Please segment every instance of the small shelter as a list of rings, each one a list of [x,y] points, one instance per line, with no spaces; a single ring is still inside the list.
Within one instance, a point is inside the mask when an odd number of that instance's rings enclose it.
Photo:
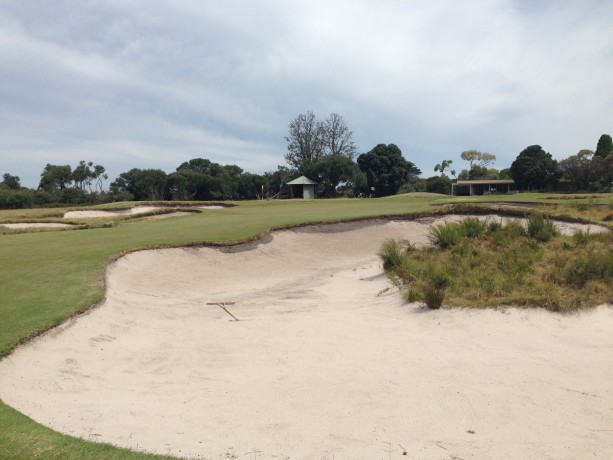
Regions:
[[[510,180],[459,180],[455,183],[452,183],[452,195],[470,195],[468,196],[481,195],[495,193],[509,194],[518,192],[517,188],[514,181],[509,179]]]
[[[315,188],[318,183],[304,176],[302,176],[287,183],[290,187],[290,198],[302,198],[306,200],[315,199]]]

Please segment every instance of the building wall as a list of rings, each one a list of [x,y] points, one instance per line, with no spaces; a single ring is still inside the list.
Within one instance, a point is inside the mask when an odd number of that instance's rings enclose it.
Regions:
[[[310,199],[314,199],[315,197],[315,186],[313,185],[304,185],[303,188],[303,197],[305,200]]]

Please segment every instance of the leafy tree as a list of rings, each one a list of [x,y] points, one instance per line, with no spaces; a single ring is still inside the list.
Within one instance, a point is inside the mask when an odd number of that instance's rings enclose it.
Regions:
[[[81,160],[78,166],[72,171],[71,178],[72,180],[79,189],[84,190],[86,185],[91,185],[92,175],[93,177],[93,170],[90,168],[93,167],[93,162],[86,163],[85,161]],[[90,189],[91,192],[91,186]]]
[[[41,179],[39,183],[39,189],[49,192],[53,192],[58,190],[62,190],[72,183],[72,168],[68,165],[55,165],[47,164],[42,173],[41,174]]]
[[[434,169],[435,173],[440,171],[441,176],[445,176],[445,170],[449,170],[450,174],[455,177],[456,175],[456,171],[452,169],[451,170],[451,165],[453,162],[453,160],[444,160],[440,163],[435,165]]]
[[[187,180],[186,175],[178,172],[173,172],[167,176],[167,190],[172,200],[189,200],[189,195],[187,189]]]
[[[110,185],[109,190],[109,194],[112,201],[131,201],[135,199],[134,193],[129,190],[133,189],[132,185],[129,180],[126,179],[125,174],[129,173],[123,173],[113,181]]]
[[[405,193],[422,192],[426,192],[426,180],[417,176],[411,176],[408,181],[403,184],[400,188],[397,193],[400,194]]]
[[[510,168],[511,177],[516,182],[519,187],[531,189],[544,187],[553,183],[560,178],[557,161],[552,158],[551,154],[544,151],[540,145],[532,145],[523,150],[513,162]]]
[[[108,179],[108,174],[105,173],[105,167],[101,165],[95,165],[93,171],[92,175],[92,179],[96,180],[96,189],[98,189],[102,194],[103,190],[104,181],[103,183],[103,181]]]
[[[196,158],[181,164],[177,169],[176,173],[181,175],[186,179],[183,181],[173,180],[173,187],[183,186],[184,190],[174,190],[170,194],[189,196],[189,199],[200,200],[210,200],[233,199],[238,198],[238,190],[239,180],[244,171],[236,165],[221,165],[202,158]]]
[[[309,172],[309,176],[320,184],[320,195],[324,197],[336,197],[338,194],[337,188],[342,184],[347,185],[345,192],[354,187],[360,173],[358,166],[348,157],[340,155],[329,155],[321,158],[314,164]]]
[[[505,168],[501,170],[500,169],[498,176],[499,179],[511,179],[511,177],[510,168]]]
[[[139,172],[136,182],[137,191],[144,194],[147,200],[161,200],[165,198],[167,175],[163,170],[157,169],[144,169]]]
[[[359,156],[357,162],[360,169],[366,174],[368,187],[370,188],[374,187],[376,196],[386,196],[396,194],[402,184],[408,181],[410,177],[419,175],[421,172],[412,162],[408,161],[403,157],[400,149],[395,144],[379,144],[367,153]]]
[[[11,189],[3,183],[0,186],[0,209],[23,209],[32,207],[33,203],[33,191],[28,189],[21,190]]]
[[[606,134],[602,134],[598,141],[596,150],[595,155],[605,159],[609,154],[613,153],[613,141],[610,135]]]
[[[469,170],[463,169],[458,176],[458,179],[463,180],[493,179],[500,179],[500,173],[497,169],[493,168],[485,168],[478,165],[473,165]]]
[[[576,190],[587,190],[591,181],[592,171],[592,158],[594,154],[593,151],[584,149],[578,152],[577,154],[560,161],[558,165],[563,178],[570,180]]]
[[[2,177],[3,177],[3,179],[0,183],[4,185],[8,188],[12,190],[18,190],[21,188],[20,179],[18,176],[14,176],[9,173],[4,173]]]
[[[126,196],[126,192],[133,196],[135,200],[160,200],[164,199],[166,191],[167,175],[165,172],[159,169],[142,169],[134,168],[126,172],[122,173],[111,185],[112,194]]]
[[[434,176],[426,179],[425,191],[430,193],[451,194],[452,181],[446,176],[443,175],[439,176]]]
[[[475,150],[469,150],[461,153],[461,158],[466,161],[468,161],[471,169],[475,164],[482,168],[486,168],[492,163],[496,160],[496,156],[492,154],[488,153],[483,153],[479,151]]]
[[[292,167],[298,169],[309,166],[317,160],[323,155],[325,142],[325,129],[324,124],[317,120],[315,114],[311,111],[307,111],[307,113],[298,115],[295,119],[291,120],[289,126],[289,134],[285,138],[288,143],[285,158],[288,164]]]
[[[55,196],[56,200],[61,203],[68,204],[79,204],[88,202],[88,197],[86,192],[77,187],[68,187],[58,191]]]
[[[260,175],[249,173],[243,173],[238,177],[237,198],[240,199],[262,199],[264,194],[268,187],[267,186],[265,177]]]
[[[494,169],[488,169],[488,166],[496,160],[496,156],[489,153],[485,153],[475,150],[468,150],[461,153],[461,158],[464,160],[469,162],[469,170],[463,169],[457,178],[464,180],[489,179],[494,179],[498,178],[498,171]]]
[[[591,188],[599,191],[606,192],[610,191],[613,183],[613,152],[604,158],[600,156],[594,155],[592,159],[592,163],[591,168],[592,172],[591,179]]]

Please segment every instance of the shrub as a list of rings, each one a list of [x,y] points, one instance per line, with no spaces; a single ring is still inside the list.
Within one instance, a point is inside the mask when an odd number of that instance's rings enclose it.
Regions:
[[[403,296],[411,301],[421,300],[430,308],[441,308],[442,304],[470,306],[524,305],[545,308],[552,311],[566,312],[613,301],[613,232],[591,234],[581,231],[571,237],[559,235],[552,222],[541,216],[534,216],[528,220],[529,232],[518,220],[510,220],[507,224],[477,223],[472,217],[468,222],[450,223],[431,227],[428,237],[433,244],[423,248],[404,250],[404,242],[394,242],[381,249],[380,255],[392,268],[388,273],[393,280],[404,287]],[[477,237],[483,230],[485,234],[482,238]]]
[[[458,225],[459,232],[464,236],[470,238],[476,238],[484,235],[488,228],[488,223],[476,217],[468,217],[461,221]]]
[[[441,249],[448,249],[458,244],[461,239],[461,234],[459,230],[459,225],[454,223],[447,223],[434,226],[429,229],[428,239],[432,244]]]
[[[434,283],[430,282],[426,282],[423,288],[424,301],[429,308],[434,309],[438,309],[442,306],[445,296],[445,289],[437,287]]]
[[[603,250],[598,250],[591,247],[580,256],[575,258],[569,259],[564,269],[564,277],[567,284],[574,286],[582,287],[591,281],[601,281],[607,283],[613,283],[613,249]]]
[[[378,253],[378,255],[382,261],[384,271],[388,272],[401,265],[402,263],[402,249],[401,245],[397,240],[391,239],[387,239],[383,245]]]
[[[442,269],[429,264],[426,269],[425,274],[425,280],[422,287],[423,295],[423,299],[427,306],[432,309],[438,309],[442,306],[446,293],[446,289],[451,283],[451,279],[448,272]]]
[[[503,229],[503,225],[500,222],[496,221],[492,221],[488,223],[487,228],[487,234],[492,234],[497,232]]]
[[[573,235],[573,241],[576,247],[577,246],[584,246],[588,243],[589,239],[589,233],[581,230],[577,230]]]
[[[530,237],[540,242],[546,242],[550,240],[554,236],[558,234],[558,232],[553,221],[546,219],[541,215],[533,215],[528,218],[527,233]]]
[[[522,224],[522,223],[517,220],[511,220],[504,225],[504,230],[507,236],[511,239],[517,239],[526,236],[526,230]]]

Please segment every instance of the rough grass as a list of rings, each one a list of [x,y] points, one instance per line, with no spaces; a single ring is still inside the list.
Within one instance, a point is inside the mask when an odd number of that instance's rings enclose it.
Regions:
[[[36,423],[29,418],[4,404],[0,404],[0,459],[42,459],[75,460],[88,459],[123,460],[149,459],[154,460],[170,459],[171,457],[134,452],[107,444],[94,443],[68,436],[59,434],[50,429]]]
[[[572,236],[560,236],[551,221],[540,216],[533,216],[528,219],[527,229],[515,220],[505,224],[482,222],[478,225],[473,217],[457,223],[442,224],[431,228],[430,239],[432,246],[417,250],[404,251],[400,242],[388,241],[386,247],[396,247],[395,252],[403,255],[398,263],[396,257],[388,259],[385,270],[403,284],[406,298],[413,301],[420,300],[432,308],[439,308],[444,298],[448,306],[488,307],[506,305],[541,307],[552,311],[567,312],[613,302],[613,233],[593,234],[578,232]]]

